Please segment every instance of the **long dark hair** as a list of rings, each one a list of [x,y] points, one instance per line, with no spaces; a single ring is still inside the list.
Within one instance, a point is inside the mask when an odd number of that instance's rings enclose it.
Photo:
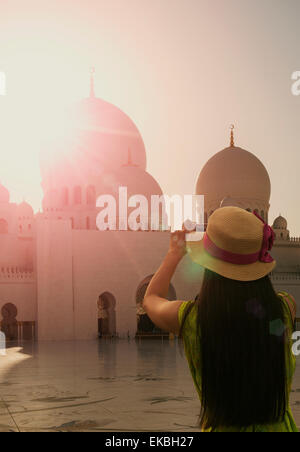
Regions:
[[[276,293],[268,276],[255,281],[243,282],[228,279],[206,269],[200,293],[185,314],[180,333],[181,338],[185,321],[193,306],[197,305],[197,347],[199,351],[201,380],[201,403],[200,424],[202,428],[214,430],[219,427],[235,427],[242,428],[250,426],[280,422],[285,414],[287,406],[287,385],[285,355],[285,336],[284,315],[282,303]]]

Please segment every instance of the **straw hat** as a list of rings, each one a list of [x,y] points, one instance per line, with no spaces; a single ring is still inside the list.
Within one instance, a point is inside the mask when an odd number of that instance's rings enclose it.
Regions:
[[[238,207],[227,206],[218,209],[210,216],[207,227],[202,240],[187,242],[187,250],[193,261],[208,269],[225,277],[230,279],[242,281],[248,281],[260,279],[272,271],[276,265],[276,261],[272,258],[268,252],[272,247],[275,236],[274,232],[255,211],[252,213]]]

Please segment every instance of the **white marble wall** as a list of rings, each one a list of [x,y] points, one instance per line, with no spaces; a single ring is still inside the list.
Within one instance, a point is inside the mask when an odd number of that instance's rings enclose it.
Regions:
[[[50,221],[38,220],[37,227],[37,287],[38,309],[38,336],[39,340],[74,340],[73,290],[72,269],[72,241],[71,226],[69,221],[49,220]]]

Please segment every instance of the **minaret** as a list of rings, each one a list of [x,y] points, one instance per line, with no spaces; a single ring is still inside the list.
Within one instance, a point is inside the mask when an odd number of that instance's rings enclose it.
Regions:
[[[95,96],[94,81],[95,67],[92,67],[90,71],[90,98],[93,99],[97,96]]]

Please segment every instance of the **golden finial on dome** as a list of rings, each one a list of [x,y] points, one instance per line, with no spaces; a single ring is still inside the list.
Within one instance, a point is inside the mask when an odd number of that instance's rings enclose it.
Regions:
[[[95,67],[91,67],[90,72],[90,98],[95,98],[94,81]]]
[[[230,147],[235,147],[234,138],[234,131],[235,127],[233,123],[230,127],[231,131],[230,143]]]

